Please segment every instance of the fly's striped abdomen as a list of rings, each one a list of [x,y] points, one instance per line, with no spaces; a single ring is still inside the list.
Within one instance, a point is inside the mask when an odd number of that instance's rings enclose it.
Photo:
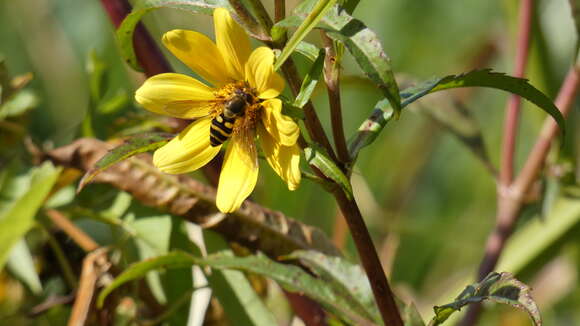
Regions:
[[[222,113],[214,118],[211,123],[210,136],[210,143],[212,147],[218,146],[224,143],[231,135],[233,131],[234,123],[237,117],[227,117]]]

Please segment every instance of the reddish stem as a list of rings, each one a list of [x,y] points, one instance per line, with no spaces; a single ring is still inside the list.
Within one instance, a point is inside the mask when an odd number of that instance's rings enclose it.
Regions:
[[[517,95],[511,95],[508,100],[504,128],[504,137],[502,147],[502,159],[499,177],[499,187],[506,187],[510,185],[512,181],[514,172],[514,159],[521,104],[521,98]],[[520,78],[524,77],[525,71],[529,57],[530,39],[533,11],[534,7],[533,0],[522,0],[519,13],[519,18],[518,37],[515,62],[514,76]]]
[[[487,240],[485,255],[480,265],[477,279],[481,279],[494,270],[516,222],[524,203],[523,199],[532,186],[545,162],[552,142],[556,136],[559,127],[552,118],[548,117],[536,142],[522,170],[512,185],[498,195],[498,212],[496,225],[494,230]],[[572,67],[566,77],[555,103],[565,118],[569,113],[580,86],[580,76],[579,67]],[[461,325],[466,326],[474,325],[478,320],[481,310],[481,305],[471,305]]]
[[[140,22],[136,27],[133,38],[134,47],[137,58],[145,73],[149,77],[158,74],[172,71],[172,69],[153,39]],[[100,0],[115,27],[118,28],[126,16],[130,13],[132,8],[128,1],[124,0]]]

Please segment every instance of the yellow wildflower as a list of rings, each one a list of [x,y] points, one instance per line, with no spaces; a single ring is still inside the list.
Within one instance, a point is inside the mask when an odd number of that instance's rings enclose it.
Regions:
[[[179,118],[196,120],[168,143],[154,152],[153,164],[165,173],[178,174],[193,171],[207,164],[220,150],[225,141],[227,146],[218,186],[216,203],[219,210],[225,213],[235,211],[250,194],[256,185],[258,173],[258,164],[255,141],[259,138],[264,155],[268,163],[287,184],[290,190],[296,189],[301,179],[299,167],[299,149],[296,143],[300,130],[293,120],[281,113],[282,103],[277,97],[284,88],[284,81],[273,69],[274,55],[271,49],[264,46],[251,51],[249,39],[245,32],[231,17],[226,9],[219,8],[214,11],[214,21],[216,37],[215,43],[204,35],[193,31],[175,30],[166,33],[163,37],[163,43],[173,54],[212,86],[207,85],[187,75],[172,73],[159,74],[148,79],[136,92],[136,101],[152,112]],[[242,111],[232,116],[236,108]]]

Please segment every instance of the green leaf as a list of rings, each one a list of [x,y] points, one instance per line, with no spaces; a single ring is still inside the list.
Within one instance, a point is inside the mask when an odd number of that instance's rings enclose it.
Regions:
[[[12,117],[21,115],[30,110],[38,106],[39,102],[38,98],[34,92],[25,89],[18,92],[13,95],[0,105],[0,121],[8,117]]]
[[[308,59],[313,62],[318,58],[319,54],[319,49],[314,45],[310,43],[303,41],[301,41],[296,48],[296,52],[301,54]]]
[[[540,91],[534,87],[525,79],[508,76],[503,73],[492,72],[489,68],[484,70],[478,70],[470,72],[464,74],[447,76],[435,82],[432,87],[428,86],[407,99],[402,93],[401,96],[405,98],[404,102],[406,106],[426,94],[449,89],[467,87],[483,87],[497,89],[512,93],[520,96],[536,105],[554,118],[563,132],[565,131],[565,121],[559,109],[554,105],[553,101]],[[428,92],[423,94],[426,90]]]
[[[221,253],[210,255],[205,258],[194,257],[182,252],[174,252],[167,255],[151,259],[131,265],[108,286],[102,291],[97,300],[98,307],[102,306],[104,300],[109,293],[126,282],[142,277],[149,271],[155,268],[179,268],[194,265],[208,266],[214,268],[224,270],[236,270],[259,274],[278,282],[282,287],[289,291],[303,293],[320,303],[330,311],[350,323],[358,325],[372,325],[373,323],[359,314],[352,306],[351,301],[325,281],[314,277],[302,269],[296,266],[274,262],[262,254],[244,257],[235,257],[228,253]]]
[[[466,87],[481,87],[492,88],[506,91],[518,95],[535,104],[541,109],[552,116],[556,121],[564,134],[565,130],[565,122],[563,117],[558,109],[548,97],[540,91],[528,83],[528,80],[509,76],[502,73],[493,72],[488,69],[483,70],[477,70],[458,75],[451,75],[441,78],[436,78],[422,83],[418,85],[404,90],[400,95],[403,100],[400,106],[403,108],[428,94],[443,90]],[[356,157],[361,148],[365,147],[373,141],[384,127],[393,117],[392,109],[387,106],[385,101],[381,100],[377,104],[371,115],[359,128],[359,130],[352,139],[349,145],[352,157]],[[381,109],[384,113],[379,112],[377,109]]]
[[[267,326],[279,324],[278,323],[272,313],[266,306],[260,297],[256,292],[243,272],[235,270],[213,270],[207,279],[215,296],[223,307],[227,316],[236,316],[236,324],[241,325]],[[203,230],[203,239],[209,254],[221,251],[223,255],[234,257],[233,253],[229,248],[229,244],[220,235],[208,230]]]
[[[137,135],[124,141],[125,143],[113,149],[100,159],[95,164],[83,177],[80,182],[77,191],[79,192],[98,174],[109,167],[130,157],[138,154],[154,150],[166,144],[175,135],[163,133],[149,133],[147,134]]]
[[[349,154],[355,161],[361,149],[371,144],[390,120],[394,117],[394,113],[387,99],[383,99],[378,102],[377,103],[369,118],[366,119],[361,125],[358,130],[348,143]]]
[[[291,254],[284,257],[284,259],[297,259],[312,272],[334,289],[334,291],[351,302],[352,309],[362,316],[371,320],[381,320],[380,314],[376,305],[368,279],[365,273],[359,265],[347,261],[343,258],[335,256],[328,256],[316,251],[296,251]]]
[[[138,255],[141,260],[167,254],[169,249],[170,236],[172,227],[171,218],[169,215],[148,215],[154,212],[151,209],[141,208],[136,205],[130,210],[129,217],[124,218],[129,221],[126,226],[134,230],[135,234],[134,239]],[[147,283],[158,302],[165,305],[168,301],[161,279],[160,273],[156,271],[150,271],[146,276]]]
[[[32,293],[39,296],[42,292],[42,287],[32,256],[24,238],[21,238],[14,246],[11,250],[6,265],[8,270],[18,279],[25,284]]]
[[[228,2],[224,0],[141,0],[136,3],[132,11],[123,21],[116,32],[119,43],[122,57],[134,70],[143,71],[138,63],[133,46],[133,36],[134,30],[141,19],[144,15],[151,11],[162,8],[169,8],[187,11],[193,13],[199,13],[211,15],[216,7],[230,8]]]
[[[296,97],[294,104],[295,107],[302,108],[310,99],[313,92],[315,88],[318,83],[320,77],[324,66],[325,53],[324,49],[320,49],[317,57],[303,81],[299,93]]]
[[[351,303],[348,298],[343,297],[340,292],[336,292],[334,288],[325,281],[314,277],[300,268],[296,266],[278,263],[271,260],[265,256],[260,254],[244,257],[236,257],[220,254],[216,254],[203,258],[195,258],[197,264],[208,266],[219,269],[232,269],[259,274],[267,277],[277,282],[284,288],[289,291],[303,293],[313,299],[320,303],[332,312],[353,324],[361,325],[371,323],[352,308]]]
[[[295,31],[287,42],[280,55],[276,60],[274,66],[274,70],[278,70],[294,51],[298,45],[317,24],[328,11],[333,7],[337,0],[316,0],[316,4],[312,1],[312,5],[296,31]]]
[[[463,292],[456,298],[454,302],[441,306],[434,306],[435,315],[429,325],[436,326],[446,321],[450,315],[459,310],[467,304],[478,303],[485,300],[509,305],[523,310],[527,312],[536,326],[542,325],[542,323],[538,307],[530,295],[531,290],[528,286],[514,278],[512,274],[506,272],[500,273],[493,272],[480,282],[467,286]]]
[[[195,262],[193,257],[186,253],[180,252],[173,252],[168,254],[145,260],[139,262],[131,265],[122,273],[109,284],[106,288],[102,290],[97,299],[97,304],[100,309],[103,305],[104,301],[111,292],[117,288],[130,281],[144,277],[150,271],[161,268],[186,268],[192,266]]]
[[[314,166],[320,170],[324,175],[326,177],[335,182],[343,190],[346,195],[348,199],[352,199],[353,195],[352,188],[349,180],[341,170],[328,156],[322,148],[315,148],[311,143],[311,147],[304,148],[304,153],[307,163]]]
[[[4,209],[0,214],[0,246],[0,271],[4,265],[11,249],[26,233],[34,224],[34,218],[56,181],[62,169],[54,167],[51,163],[47,162],[39,167],[32,170],[29,180],[29,186],[26,192],[21,196],[16,199]]]
[[[377,35],[360,21],[351,16],[339,6],[335,4],[327,13],[323,18],[319,27],[326,30],[331,38],[343,42],[367,76],[377,85],[384,95],[389,101],[397,114],[400,110],[401,106],[398,87],[391,68],[390,60],[383,50],[381,43]],[[293,11],[293,15],[277,23],[276,26],[287,27],[294,27],[300,25],[312,11],[316,3],[316,0],[305,0]]]
[[[354,10],[358,5],[360,1],[361,0],[341,0],[340,3],[343,9],[346,10],[347,13],[352,15],[352,14]]]

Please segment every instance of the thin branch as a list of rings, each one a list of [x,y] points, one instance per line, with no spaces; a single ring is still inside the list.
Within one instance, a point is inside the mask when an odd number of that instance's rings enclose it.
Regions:
[[[524,203],[523,199],[532,186],[545,162],[551,145],[557,134],[558,127],[551,117],[548,117],[534,146],[525,163],[524,167],[511,186],[499,196],[497,220],[495,228],[487,240],[485,254],[478,271],[478,279],[481,279],[494,269],[516,223]],[[580,87],[580,67],[572,67],[566,77],[555,103],[565,118],[568,114]],[[481,305],[472,305],[460,325],[465,326],[474,325],[478,320],[481,310]]]
[[[513,186],[513,192],[523,196],[531,186],[544,163],[553,139],[555,138],[559,129],[557,124],[551,118],[547,118],[537,141],[527,159],[522,170],[516,179]],[[580,68],[578,65],[570,69],[563,84],[555,103],[565,118],[568,115],[579,90]]]
[[[106,271],[111,267],[107,260],[107,248],[101,248],[88,254],[83,261],[80,284],[77,292],[77,296],[68,321],[67,326],[81,326],[86,324],[86,322],[97,283],[97,282]]]
[[[511,95],[508,100],[504,128],[504,135],[502,147],[502,158],[499,177],[499,187],[508,187],[512,182],[514,171],[514,160],[520,113],[522,98],[516,95]],[[515,62],[515,66],[514,77],[524,77],[526,66],[528,61],[530,44],[530,37],[532,26],[534,5],[533,0],[522,0],[520,7],[519,18],[518,37]]]
[[[97,249],[99,246],[96,242],[83,231],[75,225],[65,216],[60,212],[53,209],[49,209],[44,212],[54,224],[64,232],[82,249],[86,252],[90,252]]]
[[[345,137],[342,117],[342,113],[340,93],[340,68],[333,40],[329,38],[325,32],[321,30],[321,36],[326,52],[324,67],[324,76],[327,87],[331,117],[332,130],[338,159],[344,164],[350,163],[350,157],[347,146]]]

